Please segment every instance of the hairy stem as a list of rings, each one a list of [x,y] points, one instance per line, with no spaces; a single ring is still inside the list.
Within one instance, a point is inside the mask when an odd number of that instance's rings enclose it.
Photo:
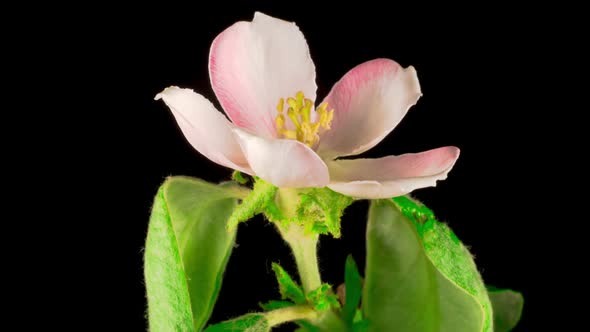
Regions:
[[[349,330],[346,325],[339,315],[332,310],[328,310],[317,314],[317,318],[309,320],[312,324],[318,327],[323,331],[338,332],[344,332]]]
[[[297,191],[289,189],[279,189],[277,197],[277,202],[282,211],[290,222],[284,223],[275,223],[278,229],[283,238],[290,246],[294,256],[303,289],[306,294],[316,289],[321,286],[321,279],[318,266],[317,249],[319,235],[305,232],[304,226],[297,222],[297,206],[300,201]],[[304,318],[322,330],[335,332],[348,331],[344,322],[333,310],[319,311],[314,311],[315,315]]]
[[[279,325],[286,322],[303,319],[308,319],[313,320],[317,315],[316,311],[313,310],[310,306],[304,305],[295,306],[284,308],[279,309],[271,311],[265,314],[266,319],[268,323],[271,327],[274,326]]]
[[[294,256],[303,288],[305,293],[312,291],[321,286],[321,281],[318,264],[317,254],[318,234],[305,234],[304,227],[294,220],[297,214],[296,211],[299,201],[299,197],[296,191],[287,189],[279,189],[278,203],[287,217],[296,222],[291,222],[287,225],[276,224],[283,238],[290,246]]]
[[[292,250],[298,270],[302,285],[305,293],[309,292],[316,289],[321,286],[321,279],[318,266],[317,251],[318,235],[314,234],[306,235],[303,234],[303,229],[297,225],[292,225],[285,231],[280,231],[284,239],[290,246]]]

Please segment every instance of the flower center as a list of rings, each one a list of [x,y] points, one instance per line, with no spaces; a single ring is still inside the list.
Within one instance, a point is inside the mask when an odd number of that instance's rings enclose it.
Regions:
[[[315,110],[316,114],[314,123],[311,119],[311,111],[313,107],[313,101],[305,97],[302,91],[298,91],[295,98],[289,97],[286,101],[288,108],[286,114],[294,126],[294,129],[287,129],[286,124],[285,111],[284,113],[285,102],[284,98],[280,98],[277,107],[278,114],[275,119],[275,122],[278,134],[282,137],[290,139],[295,139],[311,147],[315,146],[319,141],[319,137],[320,131],[325,131],[331,129],[330,125],[333,118],[334,109],[327,111],[328,104],[325,102],[319,105]]]

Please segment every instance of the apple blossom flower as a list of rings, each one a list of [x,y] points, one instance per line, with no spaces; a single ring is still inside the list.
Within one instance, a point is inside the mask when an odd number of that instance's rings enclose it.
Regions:
[[[218,35],[210,47],[209,70],[212,87],[223,109],[231,122],[205,98],[189,89],[169,87],[156,96],[168,105],[185,137],[196,150],[218,164],[257,176],[279,187],[294,188],[327,187],[339,193],[360,198],[386,198],[404,195],[416,189],[436,185],[437,180],[445,179],[459,155],[459,148],[449,146],[418,153],[372,159],[338,160],[339,157],[358,155],[372,148],[391,132],[422,94],[415,69],[411,67],[403,68],[393,60],[377,59],[362,63],[348,72],[335,84],[326,98],[316,107],[314,103],[316,97],[315,68],[304,36],[295,24],[274,18],[257,12],[251,22],[237,22]]]

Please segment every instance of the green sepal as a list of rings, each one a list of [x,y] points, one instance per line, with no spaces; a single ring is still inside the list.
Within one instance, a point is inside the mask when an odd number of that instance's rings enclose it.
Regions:
[[[269,200],[263,210],[263,212],[267,219],[272,222],[277,223],[283,223],[287,222],[287,219],[282,212],[280,208],[277,204],[275,200]]]
[[[235,170],[232,174],[231,178],[233,178],[231,179],[239,184],[244,185],[250,180],[246,177],[245,177],[243,173],[239,171]]]
[[[268,204],[274,200],[278,188],[275,186],[259,178],[255,178],[253,189],[234,210],[229,219],[227,225],[227,229],[232,232],[237,226],[240,223],[248,220],[257,214],[262,212]]]
[[[306,298],[302,289],[280,265],[276,263],[272,263],[272,268],[275,273],[279,286],[279,290],[281,295],[283,299],[288,299],[292,301],[297,304],[302,304],[306,303]]]
[[[306,225],[308,231],[318,234],[325,234],[330,233],[333,237],[338,238],[341,236],[341,219],[343,212],[354,200],[352,197],[346,196],[336,192],[326,187],[322,188],[314,188],[300,195],[301,199],[297,212],[298,216],[298,220]]]

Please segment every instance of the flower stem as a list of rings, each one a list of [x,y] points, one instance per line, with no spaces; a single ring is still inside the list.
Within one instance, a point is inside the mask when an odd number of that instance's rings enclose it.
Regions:
[[[317,252],[318,234],[312,234],[304,235],[302,227],[292,224],[285,231],[284,227],[279,227],[281,234],[292,250],[298,270],[302,285],[305,293],[309,292],[316,289],[321,286],[321,279],[318,266]]]
[[[321,279],[318,266],[317,249],[319,235],[305,232],[304,226],[297,222],[297,206],[300,200],[297,192],[294,190],[280,188],[277,197],[277,201],[282,211],[290,222],[284,223],[275,223],[282,237],[290,246],[295,259],[303,289],[306,294],[321,287]],[[304,318],[323,331],[341,332],[347,331],[347,327],[337,313],[331,309],[323,311],[314,311],[317,315],[311,315]]]
[[[279,325],[286,322],[303,319],[313,319],[318,315],[310,306],[304,305],[299,306],[295,306],[273,310],[265,314],[265,317],[270,327],[274,326]]]
[[[309,320],[313,323],[312,324],[320,328],[321,331],[342,332],[349,331],[346,325],[342,319],[332,310],[328,310],[318,314],[317,318]]]
[[[305,293],[312,291],[321,286],[321,279],[318,266],[317,252],[318,234],[306,234],[304,231],[304,226],[296,222],[291,222],[286,225],[277,223],[277,227],[284,240],[289,244],[293,253],[303,288]],[[288,218],[292,219],[296,218],[296,210],[299,199],[297,192],[287,189],[280,189],[278,197],[280,206]]]

